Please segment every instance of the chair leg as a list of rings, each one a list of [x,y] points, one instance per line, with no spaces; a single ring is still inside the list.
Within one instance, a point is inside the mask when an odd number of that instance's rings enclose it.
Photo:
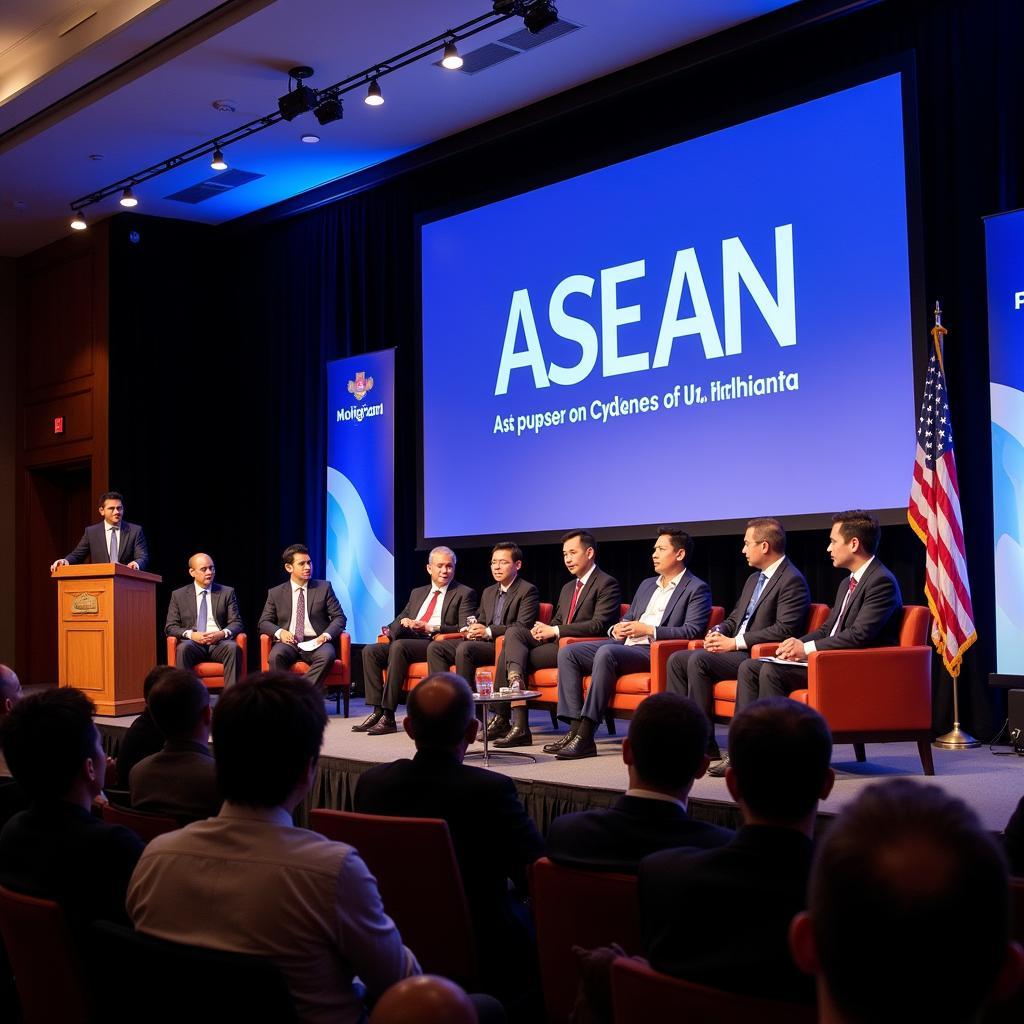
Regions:
[[[855,754],[856,760],[862,763],[866,761],[865,743],[854,743],[853,746]]]
[[[605,712],[604,720],[608,731],[609,736],[616,736],[616,727],[614,713],[610,710]]]
[[[551,720],[552,728],[557,730],[559,726],[557,715],[555,710],[549,710]]]
[[[922,739],[918,741],[918,750],[924,773],[927,776],[935,776],[931,745],[929,739]]]
[[[344,713],[343,717],[347,719],[349,716],[349,706],[350,702],[351,686],[349,686],[342,689],[342,694],[344,710]]]

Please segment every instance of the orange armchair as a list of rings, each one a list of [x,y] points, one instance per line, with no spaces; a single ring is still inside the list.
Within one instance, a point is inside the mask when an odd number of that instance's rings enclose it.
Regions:
[[[210,691],[223,689],[224,681],[223,666],[216,662],[200,662],[193,670]],[[245,675],[247,671],[247,633],[241,632],[235,638],[241,653],[240,677]],[[178,642],[177,637],[167,636],[166,641],[167,664],[172,666],[176,664],[176,650]]]
[[[340,714],[343,702],[344,709],[343,717],[348,719],[351,691],[351,638],[347,631],[343,631],[338,640],[338,657],[324,679],[325,689],[329,697],[333,696],[336,702],[336,712]],[[266,634],[260,634],[260,662],[262,671],[267,671],[269,667],[269,654],[274,639]],[[303,661],[298,661],[290,668],[294,673],[305,675],[309,668]]]

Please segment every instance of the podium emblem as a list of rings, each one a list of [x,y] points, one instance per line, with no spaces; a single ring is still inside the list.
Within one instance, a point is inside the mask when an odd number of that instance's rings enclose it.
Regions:
[[[76,595],[72,602],[71,609],[72,614],[97,614],[99,610],[99,603],[96,597],[90,593],[84,592]]]
[[[347,386],[349,394],[353,394],[356,399],[361,401],[365,396],[374,387],[374,379],[366,376],[365,372],[361,371],[356,373],[355,379],[349,381]]]

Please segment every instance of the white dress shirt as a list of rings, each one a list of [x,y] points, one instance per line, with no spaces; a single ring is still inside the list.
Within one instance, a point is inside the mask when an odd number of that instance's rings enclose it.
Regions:
[[[769,566],[761,570],[761,573],[766,576],[766,581],[758,600],[759,602],[772,577],[779,568],[786,557],[782,556]],[[736,650],[747,650],[747,644],[743,637],[750,619],[744,619],[740,624],[735,637],[736,645]]]
[[[201,595],[205,592],[207,596],[207,623],[206,632],[223,631],[225,640],[232,635],[229,630],[219,625],[216,620],[213,610],[212,589],[205,590],[197,584],[194,586],[196,606],[196,621],[198,626]],[[183,632],[183,636],[187,639],[191,639],[193,630],[189,629]]]
[[[416,621],[426,621],[430,632],[436,632],[440,628],[443,605],[447,591],[448,585],[439,588],[432,585],[425,599],[422,603],[415,617]],[[435,592],[439,591],[433,611],[429,620],[424,620],[423,618]]]
[[[851,574],[853,578],[859,585],[864,573],[873,560],[875,556],[871,556],[858,570]],[[809,641],[804,644],[804,652],[809,655],[817,649],[814,641]],[[843,604],[852,599],[847,591],[844,595]],[[840,616],[844,613],[841,605]],[[837,626],[839,622],[839,617],[837,617]],[[834,630],[832,635],[839,630]]]
[[[579,593],[581,596],[583,590],[596,569],[596,563],[594,563],[584,576],[577,579],[584,585],[579,589]],[[559,628],[557,625],[552,628],[554,628],[556,640],[559,636]]]
[[[109,555],[111,544],[111,534],[114,533],[117,535],[116,548],[118,555],[115,561],[120,562],[119,553],[121,534],[119,526],[112,526],[109,524],[105,524],[105,532],[106,550]]]
[[[298,585],[294,581],[290,581],[292,593],[292,606],[288,630],[294,636],[299,637],[299,632],[296,628],[296,616],[299,591],[305,591],[305,620],[301,631],[309,639],[320,635],[313,627],[309,618],[309,609],[310,595],[307,587]],[[279,639],[283,630],[279,629],[275,631],[275,639]]]
[[[626,638],[625,646],[649,645],[656,637],[656,629],[660,624],[672,595],[677,585],[682,579],[686,572],[685,567],[677,576],[667,582],[663,576],[659,576],[654,592],[639,620],[643,624],[652,626],[655,633],[649,636]]]

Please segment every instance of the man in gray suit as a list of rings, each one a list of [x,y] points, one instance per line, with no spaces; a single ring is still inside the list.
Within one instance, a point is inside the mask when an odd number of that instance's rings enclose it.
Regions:
[[[55,560],[50,567],[51,574],[60,566],[86,563],[120,563],[137,570],[145,570],[149,561],[148,546],[141,526],[123,521],[124,498],[119,492],[107,492],[99,498],[99,510],[102,522],[87,527],[76,548],[65,557]]]
[[[240,668],[240,651],[236,638],[244,630],[235,593],[232,588],[215,583],[215,564],[208,554],[199,552],[189,559],[189,573],[195,582],[172,592],[164,633],[178,639],[175,657],[177,667],[190,670],[203,661],[212,661],[224,665],[224,684],[226,688],[237,682]]]
[[[260,632],[274,638],[268,661],[270,671],[287,671],[299,659],[310,666],[306,677],[318,687],[337,657],[336,643],[346,625],[346,617],[329,581],[312,579],[312,564],[308,548],[300,544],[292,544],[281,553],[284,567],[290,578],[287,582],[269,590],[259,625]],[[299,644],[310,645],[310,650],[302,649]]]

